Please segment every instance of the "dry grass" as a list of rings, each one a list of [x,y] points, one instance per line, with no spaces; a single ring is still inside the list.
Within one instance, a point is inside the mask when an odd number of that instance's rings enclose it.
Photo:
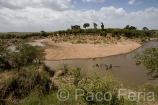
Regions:
[[[56,36],[50,37],[54,43],[59,43],[66,42],[74,44],[86,44],[84,43],[93,44],[117,44],[119,42],[127,40],[129,41],[140,42],[140,40],[138,39],[129,39],[125,37],[112,37],[111,35],[107,35],[108,37],[97,35],[74,35],[66,36],[62,35],[64,36]]]

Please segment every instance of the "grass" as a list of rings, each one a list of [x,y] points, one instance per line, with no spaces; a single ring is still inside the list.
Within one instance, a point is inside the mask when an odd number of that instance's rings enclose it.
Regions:
[[[56,71],[56,72],[52,74],[45,65],[31,65],[27,67],[24,67],[18,72],[15,70],[10,71],[6,72],[1,72],[0,75],[1,76],[5,74],[10,78],[3,79],[1,79],[5,81],[1,82],[0,83],[0,92],[4,91],[3,92],[3,94],[1,93],[0,98],[1,103],[12,105],[14,104],[19,105],[94,105],[140,105],[144,104],[144,101],[137,102],[128,100],[127,97],[122,97],[121,100],[118,100],[118,89],[123,88],[125,88],[123,84],[118,81],[111,76],[108,76],[104,78],[99,78],[97,75],[93,77],[88,77],[84,75],[80,74],[80,68],[70,68],[65,64],[61,69],[62,72]],[[146,92],[151,91],[155,92],[156,101],[158,98],[158,85],[156,85],[146,84],[145,86],[132,88],[131,91],[142,91],[145,89]],[[112,93],[112,99],[109,101],[104,100],[98,101],[97,100],[95,96],[98,92],[104,93],[108,92]],[[61,89],[66,89],[69,93],[70,98],[66,101],[60,101],[57,96],[58,92]],[[91,93],[92,91],[94,98],[90,97]],[[76,101],[75,95],[80,95],[82,96],[78,96]],[[104,96],[100,95],[98,97],[99,99],[103,97]],[[110,97],[106,94],[106,98]],[[76,89],[83,89],[81,90],[77,90],[76,92]],[[3,90],[7,90],[9,92],[6,92]],[[49,83],[49,86],[45,85]],[[5,95],[4,92],[6,93]]]
[[[35,94],[41,96],[42,96],[49,93],[51,91],[57,88],[55,86],[51,81],[47,72],[43,70],[38,70],[37,67],[39,66],[31,66],[29,67],[24,67],[18,72],[16,71],[15,70],[13,74],[9,74],[9,71],[6,75],[10,76],[9,77],[9,78],[2,82],[1,81],[0,94],[0,102],[6,104],[8,104],[8,102],[13,102],[14,101],[18,102],[18,100],[22,99],[29,95],[30,93]]]
[[[138,86],[135,88],[133,89],[137,91],[150,92],[154,92],[155,98],[155,100],[158,100],[158,85],[154,84],[156,85],[152,84],[148,84],[150,83],[146,84],[140,87],[140,85],[138,88]]]
[[[55,36],[51,37],[52,41],[56,43],[64,42],[68,42],[74,44],[88,44],[86,43],[95,44],[115,44],[121,41],[125,41],[123,40],[130,41],[141,42],[141,40],[144,41],[141,39],[137,38],[131,39],[124,37],[123,38],[123,39],[116,37],[118,36],[114,37],[108,38],[104,36],[96,35],[76,35],[78,36],[72,35],[68,35],[70,36],[59,36],[61,37]]]

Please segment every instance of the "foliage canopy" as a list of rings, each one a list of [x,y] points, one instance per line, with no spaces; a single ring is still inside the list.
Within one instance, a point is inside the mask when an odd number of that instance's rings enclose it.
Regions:
[[[44,49],[39,46],[33,46],[29,44],[18,44],[18,45],[14,47],[16,47],[15,51],[6,50],[2,47],[0,47],[1,51],[0,52],[0,65],[3,65],[1,66],[0,67],[1,68],[6,69],[4,68],[9,66],[13,68],[17,68],[20,69],[20,67],[25,66],[34,62],[40,61],[40,59],[42,59],[44,57],[45,53],[44,54]]]
[[[158,48],[153,47],[149,47],[151,48],[148,48],[145,50],[138,53],[135,53],[137,54],[133,57],[136,59],[136,64],[139,65],[145,69],[149,70],[148,71],[147,75],[153,78],[154,79],[158,78]]]

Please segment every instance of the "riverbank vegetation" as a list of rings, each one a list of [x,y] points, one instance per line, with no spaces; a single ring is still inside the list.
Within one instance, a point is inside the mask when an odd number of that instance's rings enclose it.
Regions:
[[[138,53],[135,53],[137,54],[133,57],[136,59],[136,64],[139,65],[144,69],[148,70],[148,71],[147,75],[154,79],[157,79],[158,77],[158,48],[153,47],[149,47],[151,48],[148,48],[145,50]]]
[[[140,100],[130,101],[128,97],[128,93],[133,92],[137,93],[138,92],[143,92],[147,93],[152,91],[153,93],[154,91],[155,99],[157,100],[157,94],[158,96],[157,89],[157,85],[155,85],[147,84],[141,87],[137,87],[129,89],[128,87],[127,92],[125,96],[118,97],[118,90],[121,89],[126,89],[126,87],[122,84],[110,76],[108,76],[102,79],[97,76],[91,77],[87,77],[83,75],[80,74],[80,69],[78,68],[70,68],[64,67],[57,71],[54,71],[54,74],[49,72],[48,73],[48,68],[43,64],[37,64],[35,65],[31,65],[26,67],[22,67],[18,73],[16,69],[9,71],[2,72],[1,71],[0,76],[4,78],[0,78],[0,93],[1,91],[0,99],[0,103],[3,105],[36,105],[34,104],[41,105],[62,105],[60,104],[69,105],[80,105],[78,104],[87,105],[129,105],[156,104],[157,101],[152,101],[150,102],[146,101],[146,98],[144,102],[144,94],[141,95]],[[69,93],[69,97],[66,101],[62,101],[58,98],[57,93],[59,96],[59,90],[61,90],[62,89],[66,89]],[[105,96],[101,95],[106,93],[108,92],[112,94],[112,96],[111,100],[107,101],[106,100],[110,99],[111,95],[107,94]],[[97,97],[100,101],[97,100],[95,96],[98,92],[100,92],[98,96]],[[77,100],[75,99],[75,95],[77,95],[78,95]],[[81,89],[77,91],[77,94],[76,93],[76,89]],[[63,96],[67,93],[62,93]],[[148,96],[145,95],[145,97],[148,97]],[[138,98],[137,95],[136,98]]]
[[[83,28],[85,29],[82,29],[80,25],[75,25],[70,28],[66,30],[60,30],[52,32],[47,32],[43,31],[39,32],[16,32],[0,33],[0,44],[4,44],[10,46],[8,45],[14,44],[18,42],[24,41],[28,41],[47,37],[61,37],[63,38],[62,42],[63,41],[67,42],[65,41],[71,40],[71,36],[77,36],[74,38],[87,36],[86,38],[89,36],[93,36],[98,37],[96,36],[100,36],[104,37],[102,39],[106,38],[105,37],[109,38],[110,37],[117,39],[121,38],[120,37],[120,36],[125,37],[131,39],[140,39],[142,42],[150,39],[151,38],[157,38],[158,36],[158,31],[156,30],[150,30],[146,27],[143,27],[142,30],[138,30],[135,26],[132,26],[128,25],[123,28],[104,28],[104,24],[102,22],[101,24],[101,28],[97,28],[98,25],[97,24],[93,22],[93,24],[94,28],[86,28],[90,26],[90,24],[88,23],[84,23]],[[86,43],[85,39],[80,41],[80,39],[79,38],[77,43],[85,43]],[[53,38],[53,41],[58,42],[62,41],[60,40],[56,40],[59,38]],[[106,42],[107,39],[103,41],[106,43]],[[93,43],[97,43],[99,42],[94,42],[93,40]],[[72,43],[76,43],[72,41]],[[91,40],[90,38],[87,39]],[[95,41],[95,38],[94,39]]]
[[[1,53],[0,60],[1,67],[0,70],[0,101],[1,105],[33,105],[37,104],[42,105],[62,105],[60,104],[69,105],[80,105],[78,104],[87,105],[123,105],[148,104],[153,104],[157,102],[152,101],[150,102],[143,100],[143,95],[140,100],[130,101],[127,95],[118,97],[118,89],[122,89],[127,88],[121,83],[112,77],[108,76],[104,78],[99,78],[97,75],[93,77],[88,77],[80,73],[81,68],[69,68],[66,64],[58,70],[54,71],[48,67],[43,63],[39,60],[44,58],[44,52],[41,47],[33,46],[26,44],[20,44],[22,45],[17,45],[15,51],[10,51],[1,46],[0,55]],[[149,84],[144,86],[135,88],[128,89],[127,93],[130,92],[134,92],[138,91],[145,92],[154,92],[155,98],[157,100],[158,93],[157,92],[157,85],[151,85]],[[62,102],[57,95],[61,89],[66,89],[69,93],[70,96],[68,100]],[[91,94],[91,92],[96,95],[99,91],[100,92],[97,98],[102,99],[103,95],[108,92],[112,94],[105,95],[103,100],[98,100],[95,96]],[[77,101],[75,98],[76,93],[76,89],[82,89],[82,91],[78,91],[77,94],[81,94],[81,96],[77,97]],[[6,64],[10,65],[10,69],[5,67],[8,67]],[[144,96],[147,97],[149,96]]]
[[[45,55],[43,48],[38,46],[32,46],[28,44],[22,44],[22,42],[43,38],[50,37],[55,43],[62,42],[70,42],[74,44],[79,43],[89,43],[93,44],[102,43],[117,43],[117,39],[118,40],[122,38],[134,40],[140,39],[142,41],[148,40],[151,38],[155,38],[158,36],[158,32],[155,30],[150,30],[146,27],[143,27],[142,30],[137,30],[137,27],[127,25],[124,29],[108,28],[104,29],[104,25],[102,22],[100,30],[95,22],[94,24],[93,22],[94,28],[87,28],[91,25],[88,23],[86,23],[82,26],[86,29],[82,29],[79,25],[72,26],[71,29],[55,31],[56,32],[44,32],[46,31],[27,33],[12,32],[10,33],[0,33],[0,104],[3,105],[53,105],[91,105],[127,105],[158,104],[158,90],[157,92],[158,85],[147,84],[143,86],[127,87],[118,81],[112,76],[108,76],[104,78],[99,78],[97,75],[93,77],[88,77],[80,73],[80,68],[69,68],[66,64],[58,70],[52,70],[43,63],[42,61]],[[139,100],[130,101],[127,96],[118,97],[118,89],[127,89],[127,94],[130,92],[154,92],[155,100],[157,101],[150,101],[143,100],[145,96],[141,96]],[[149,60],[143,59],[151,56],[141,56],[141,59],[138,59],[137,63],[144,64],[147,69],[150,67],[152,69],[151,73],[156,72],[155,69],[157,70],[157,66],[154,64],[157,64],[157,58],[153,57],[154,61],[149,59]],[[57,95],[61,89],[66,89],[69,93],[70,96],[68,100],[62,102]],[[77,98],[77,101],[75,98],[76,89],[83,89],[77,94],[82,94],[82,96]],[[104,97],[105,99],[101,100],[97,100],[95,96],[90,96],[90,92],[96,95],[98,91],[100,95],[97,98],[101,99]],[[13,51],[7,48],[14,43],[15,48]],[[155,55],[155,50],[157,53],[157,50],[151,49],[147,53],[152,53],[152,55]],[[110,94],[102,95],[107,92],[111,92],[112,96],[111,100],[105,100],[110,98]],[[151,75],[157,78],[157,74]],[[149,67],[145,65],[148,63]]]
[[[15,46],[15,49],[13,49],[14,51],[3,46],[0,46],[0,69],[18,69],[18,71],[21,67],[26,66],[30,64],[39,62],[40,64],[40,61],[43,57],[45,55],[44,51],[45,50],[38,46],[33,46],[29,44],[19,44]]]

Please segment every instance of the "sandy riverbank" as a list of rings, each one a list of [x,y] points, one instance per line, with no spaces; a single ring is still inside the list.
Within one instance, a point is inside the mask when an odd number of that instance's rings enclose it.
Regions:
[[[119,43],[115,44],[80,44],[62,43],[54,43],[50,38],[46,38],[46,39],[35,40],[38,42],[41,42],[46,44],[47,45],[45,49],[46,54],[45,58],[48,60],[53,60],[70,59],[87,58],[105,57],[107,56],[121,54],[129,52],[141,46],[142,45],[136,42],[130,41],[117,42]]]

